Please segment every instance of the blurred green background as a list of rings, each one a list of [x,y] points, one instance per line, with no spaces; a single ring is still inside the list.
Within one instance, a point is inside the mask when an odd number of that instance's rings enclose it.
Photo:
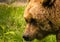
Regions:
[[[24,12],[23,14],[25,7],[23,6],[15,7],[7,5],[0,5],[0,42],[27,42],[22,38],[23,34],[23,33],[26,23],[23,17]],[[55,35],[51,35],[49,36],[48,36],[42,40],[36,40],[36,39],[30,42],[56,42],[56,36]]]

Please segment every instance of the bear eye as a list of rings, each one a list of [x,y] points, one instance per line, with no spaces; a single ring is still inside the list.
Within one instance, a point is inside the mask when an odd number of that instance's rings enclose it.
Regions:
[[[34,20],[33,17],[30,21],[31,24],[36,25],[37,22],[35,18]]]
[[[25,19],[26,22],[31,24],[36,25],[37,23],[36,19],[30,18],[32,19]]]

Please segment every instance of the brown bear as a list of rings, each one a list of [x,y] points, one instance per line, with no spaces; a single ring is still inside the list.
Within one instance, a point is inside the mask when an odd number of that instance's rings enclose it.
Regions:
[[[34,38],[41,40],[45,37],[51,34],[57,35],[56,36],[57,42],[60,42],[60,0],[27,0],[29,1],[24,13],[24,17],[26,21],[27,25],[26,23],[26,26],[23,37],[26,41],[30,41],[36,39]]]

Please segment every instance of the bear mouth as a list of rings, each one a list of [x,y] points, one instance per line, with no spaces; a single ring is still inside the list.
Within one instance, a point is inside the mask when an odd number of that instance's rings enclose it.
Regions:
[[[23,40],[27,41],[33,41],[35,39],[27,38]]]
[[[23,40],[29,41],[33,41],[31,39],[27,38]]]
[[[25,41],[28,42],[32,42],[30,41]]]
[[[27,38],[29,37],[25,38],[23,37],[25,41],[31,41],[35,39],[33,38],[29,38],[31,37]]]

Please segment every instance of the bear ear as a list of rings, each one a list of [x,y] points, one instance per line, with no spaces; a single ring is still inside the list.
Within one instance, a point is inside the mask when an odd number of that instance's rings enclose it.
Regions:
[[[43,3],[44,6],[50,6],[54,4],[55,0],[44,0]]]

